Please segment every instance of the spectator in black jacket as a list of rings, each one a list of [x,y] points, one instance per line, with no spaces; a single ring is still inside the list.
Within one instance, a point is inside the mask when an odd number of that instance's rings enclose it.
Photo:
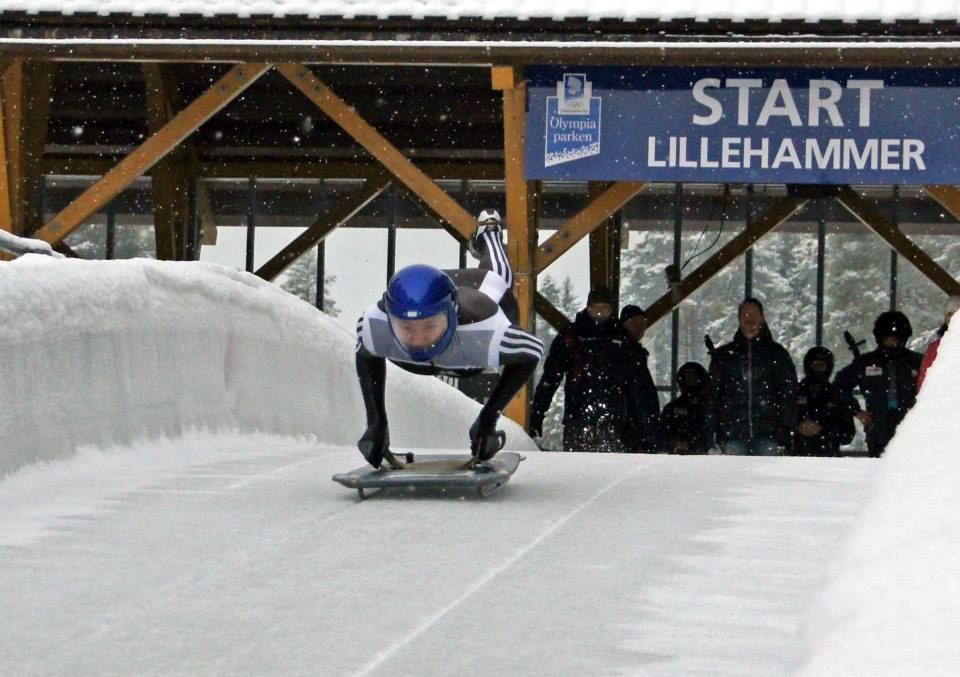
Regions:
[[[826,347],[816,347],[808,350],[803,363],[805,378],[800,382],[798,390],[797,425],[795,429],[793,453],[802,456],[839,456],[840,446],[851,442],[855,434],[852,414],[840,393],[830,381],[834,366],[834,354]]]
[[[649,353],[644,347],[641,342],[647,327],[647,318],[645,312],[637,305],[626,305],[621,310],[620,319],[626,338],[623,348],[623,367],[622,371],[625,413],[622,435],[625,451],[655,453],[658,436],[658,419],[660,411],[659,397],[648,366]]]
[[[665,406],[660,418],[660,426],[664,451],[676,454],[708,454],[712,444],[712,435],[707,425],[707,401],[708,377],[706,369],[698,362],[687,362],[679,368],[675,378],[681,394]]]
[[[898,311],[888,311],[880,315],[875,322],[873,333],[877,343],[877,349],[862,355],[838,373],[834,383],[864,427],[870,456],[879,457],[894,434],[899,424],[916,401],[917,381],[923,356],[919,353],[907,349],[906,344],[912,334],[912,327],[906,315]],[[865,399],[866,411],[862,410],[852,393],[857,386],[861,388]]]
[[[795,423],[797,383],[795,366],[788,352],[774,340],[765,321],[762,304],[756,299],[748,298],[739,305],[739,328],[731,342],[716,349],[711,358],[708,421],[724,454],[741,455],[778,455],[778,447],[789,447],[791,435]]]
[[[613,314],[614,295],[607,289],[598,288],[589,293],[586,308],[577,314],[575,320],[558,334],[552,343],[544,364],[542,377],[535,391],[530,425],[533,436],[542,436],[543,418],[561,381],[565,381],[564,389],[563,446],[566,451],[623,451],[621,435],[625,409],[623,404],[622,353],[625,340],[622,326]]]

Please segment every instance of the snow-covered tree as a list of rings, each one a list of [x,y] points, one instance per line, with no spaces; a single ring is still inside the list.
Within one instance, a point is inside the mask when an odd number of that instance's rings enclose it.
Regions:
[[[284,290],[312,304],[316,304],[317,280],[317,254],[315,249],[302,256],[285,272],[280,285]],[[339,316],[340,310],[330,294],[325,292],[323,302],[323,312],[333,317]],[[324,278],[325,291],[336,281],[336,276],[327,274]]]

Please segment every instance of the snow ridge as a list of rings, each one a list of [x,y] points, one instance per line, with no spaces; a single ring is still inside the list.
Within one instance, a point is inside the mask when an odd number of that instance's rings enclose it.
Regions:
[[[0,477],[33,462],[69,457],[81,446],[109,447],[203,430],[307,436],[332,445],[353,445],[364,429],[362,403],[353,367],[354,338],[325,314],[253,275],[206,263],[148,261],[82,261],[29,255],[0,266],[0,340],[5,358],[0,377]],[[394,446],[467,448],[467,431],[480,405],[436,379],[414,376],[390,367],[387,397]],[[504,419],[510,447],[529,450],[535,446],[519,427]]]

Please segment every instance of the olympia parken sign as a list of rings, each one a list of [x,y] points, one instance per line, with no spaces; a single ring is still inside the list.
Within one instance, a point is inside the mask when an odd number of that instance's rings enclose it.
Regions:
[[[842,69],[574,67],[531,67],[527,69],[529,99],[526,134],[526,174],[529,179],[558,180],[630,180],[684,182],[758,182],[844,184],[960,184],[960,70],[846,68]]]

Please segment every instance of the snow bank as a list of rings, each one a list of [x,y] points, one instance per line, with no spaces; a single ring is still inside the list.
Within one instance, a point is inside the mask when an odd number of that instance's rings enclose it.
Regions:
[[[881,677],[955,675],[960,664],[960,531],[960,417],[957,412],[957,385],[960,381],[960,326],[950,327],[914,409],[908,415],[881,461],[882,467],[873,497],[867,503],[847,548],[833,569],[828,585],[808,623],[810,654],[798,674],[804,677],[850,675]]]
[[[315,436],[319,442],[352,446],[363,430],[363,407],[353,365],[354,337],[329,318],[305,303],[254,276],[211,264],[146,261],[77,261],[30,255],[0,266],[0,341],[4,363],[0,373],[0,477],[32,462],[67,457],[82,445],[115,446],[151,438],[177,436],[190,429]],[[468,429],[480,406],[439,380],[414,376],[390,367],[387,396],[394,446],[465,449]],[[518,426],[504,419],[510,448],[534,449],[533,443]]]

